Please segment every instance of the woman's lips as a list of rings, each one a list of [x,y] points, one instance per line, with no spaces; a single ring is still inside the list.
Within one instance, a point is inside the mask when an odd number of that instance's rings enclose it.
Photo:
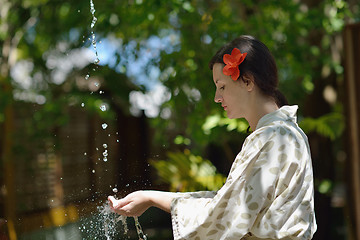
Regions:
[[[228,106],[222,106],[225,111],[226,111],[227,107]]]

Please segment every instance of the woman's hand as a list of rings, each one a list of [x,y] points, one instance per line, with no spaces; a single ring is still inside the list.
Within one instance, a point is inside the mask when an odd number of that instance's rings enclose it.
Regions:
[[[128,195],[124,198],[118,200],[111,196],[108,197],[110,208],[115,212],[121,215],[130,216],[139,216],[143,214],[148,208],[153,206],[161,209],[167,212],[170,212],[171,201],[172,201],[174,195],[168,192],[154,191],[137,191]]]
[[[137,191],[128,195],[124,198],[118,200],[111,196],[108,197],[109,203],[110,206],[113,211],[121,215],[130,216],[139,216],[143,214],[150,206],[151,208],[151,202],[149,196],[147,196],[146,191]]]

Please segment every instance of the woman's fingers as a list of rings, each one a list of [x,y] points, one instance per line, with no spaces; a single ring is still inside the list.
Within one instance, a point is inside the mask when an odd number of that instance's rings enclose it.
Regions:
[[[118,200],[111,196],[108,197],[109,203],[110,206],[113,211],[121,215],[132,216],[139,216],[143,214],[151,205],[149,198],[143,191],[138,191],[130,194],[123,198]]]
[[[115,197],[111,196],[109,196],[108,199],[110,203],[110,207],[111,206],[114,208],[120,208],[128,204],[129,202],[126,198],[120,199],[115,199]]]
[[[128,205],[132,204],[124,199],[120,199],[118,200],[114,198],[116,197],[110,196],[109,195],[108,199],[110,207],[113,211],[121,215],[130,216],[132,216],[132,211],[131,213],[132,207]]]
[[[112,196],[108,196],[108,200],[111,208],[113,208],[117,205],[116,202],[117,200]]]

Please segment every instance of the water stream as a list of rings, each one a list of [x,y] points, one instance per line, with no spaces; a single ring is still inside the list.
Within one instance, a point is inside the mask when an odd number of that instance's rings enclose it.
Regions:
[[[121,222],[123,229],[124,234],[127,235],[128,231],[127,218],[126,216],[122,216],[112,212],[112,211],[107,203],[102,206],[98,208],[100,220],[102,224],[101,230],[102,229],[107,240],[111,240],[117,232],[117,227],[120,221]],[[94,64],[98,65],[100,61],[97,49],[96,37],[94,32],[94,28],[98,18],[95,17],[95,11],[96,13],[95,6],[93,0],[90,0],[90,10],[92,17],[91,26],[90,24],[91,30],[91,43],[95,52],[95,57]],[[143,231],[138,219],[138,217],[134,217],[135,225],[139,240],[147,240],[147,238]],[[108,155],[107,144],[103,144],[104,151],[103,154],[103,161],[108,161]],[[100,107],[101,111],[107,111],[106,105],[102,104]],[[105,129],[109,126],[105,123],[103,123],[102,126],[103,129]],[[90,74],[86,74],[85,78],[87,81],[90,77]],[[117,193],[117,188],[113,188],[114,193]],[[83,227],[84,231],[86,228],[84,225]]]
[[[91,30],[91,42],[95,51],[95,57],[94,63],[97,64],[100,62],[97,50],[95,34],[93,30],[94,27],[97,21],[97,18],[95,16],[95,8],[94,4],[92,0],[90,0],[90,11],[92,15]]]
[[[138,217],[134,217],[135,223],[136,228],[138,236],[139,236],[139,240],[147,240],[147,238],[145,234],[143,232],[140,224],[138,220]]]

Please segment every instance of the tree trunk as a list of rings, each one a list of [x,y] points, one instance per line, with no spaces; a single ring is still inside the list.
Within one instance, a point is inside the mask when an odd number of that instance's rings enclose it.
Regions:
[[[345,54],[345,94],[346,98],[344,104],[347,111],[347,132],[347,138],[348,168],[349,172],[348,183],[349,188],[348,190],[349,204],[349,211],[351,214],[351,239],[360,239],[360,162],[360,130],[359,126],[360,120],[360,97],[359,93],[360,89],[360,85],[359,81],[360,77],[360,48],[358,44],[360,41],[360,24],[353,24],[355,25],[350,25],[345,28],[344,38]]]

